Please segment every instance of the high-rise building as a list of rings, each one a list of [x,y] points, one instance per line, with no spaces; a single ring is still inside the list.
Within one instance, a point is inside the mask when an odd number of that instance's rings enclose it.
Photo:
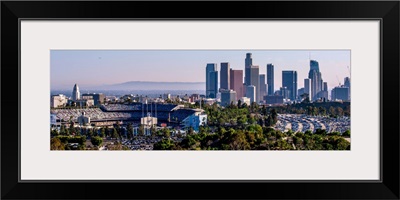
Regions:
[[[222,90],[221,93],[221,105],[223,106],[227,106],[231,104],[231,103],[236,104],[236,92],[232,90]]]
[[[349,89],[350,87],[350,78],[349,77],[345,77],[344,80],[344,86],[348,87]]]
[[[79,87],[76,83],[73,88],[72,96],[72,100],[75,101],[80,99],[80,94]]]
[[[252,60],[252,53],[246,53],[245,63],[245,67],[249,67],[253,65]]]
[[[331,97],[332,101],[338,100],[347,101],[349,100],[349,88],[344,86],[340,86],[333,88],[331,92]]]
[[[266,78],[265,74],[260,74],[259,77],[260,93],[260,99],[262,100],[265,98],[263,97],[267,95],[267,86],[265,80],[266,82]]]
[[[264,97],[264,99],[266,102],[266,104],[283,104],[283,101],[284,97],[280,95],[268,95]]]
[[[215,63],[208,63],[206,66],[206,98],[215,98],[217,97],[218,89],[218,77],[217,64]]]
[[[344,80],[344,86],[349,88],[349,101],[351,98],[351,91],[350,82],[350,78],[349,77],[345,77]]]
[[[236,91],[236,99],[239,99],[243,97],[245,93],[244,94],[243,79],[243,70],[236,70],[230,69],[230,89]]]
[[[255,91],[256,97],[255,102],[257,102],[257,103],[261,100],[260,97],[260,89],[259,72],[259,66],[255,65],[252,65],[250,69],[251,73],[250,74],[250,81],[251,85],[255,86]]]
[[[246,55],[245,62],[245,85],[251,85],[250,76],[251,71],[250,69],[252,65],[252,55],[251,53],[247,53]]]
[[[295,71],[282,71],[282,87],[286,87],[290,94],[289,95],[289,99],[294,100],[297,98],[297,72]]]
[[[274,65],[270,64],[267,64],[267,83],[268,89],[267,87],[268,95],[274,95]]]
[[[310,100],[312,99],[311,96],[311,79],[307,78],[305,79],[304,80],[304,93],[308,94],[308,96]]]
[[[223,62],[225,63],[221,63],[220,76],[220,89],[230,90],[230,64],[227,62]]]
[[[300,96],[304,94],[304,88],[300,88],[300,90],[299,88],[297,92],[298,96]]]
[[[328,87],[327,82],[323,82],[323,91],[328,91]]]
[[[319,68],[319,64],[318,62],[314,60],[310,60],[310,69],[308,78],[311,79],[311,93],[310,100],[314,100],[316,99],[319,92],[323,90],[322,80],[322,76],[320,71]]]
[[[291,95],[291,91],[285,86],[280,88],[280,93],[279,95],[286,99],[290,99]]]
[[[252,103],[256,101],[256,87],[253,85],[247,85],[246,88],[246,97],[250,98],[250,102]]]

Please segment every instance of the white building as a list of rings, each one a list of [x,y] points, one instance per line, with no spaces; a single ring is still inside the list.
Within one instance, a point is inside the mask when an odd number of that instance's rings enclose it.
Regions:
[[[204,110],[200,109],[194,109],[196,112],[193,114],[187,117],[183,120],[182,119],[181,125],[182,125],[187,128],[192,127],[194,131],[198,132],[200,127],[200,126],[208,124],[207,123],[207,116],[208,115],[204,114]]]
[[[75,101],[80,99],[80,93],[79,88],[77,84],[75,84],[73,88],[72,96],[72,100],[73,100]]]
[[[65,95],[61,94],[57,95],[55,95],[51,96],[51,107],[53,108],[62,107],[66,105],[68,101],[67,97]]]
[[[243,97],[238,100],[240,100],[242,104],[250,105],[251,103],[251,99],[247,97]]]
[[[85,114],[85,112],[82,112],[82,115],[77,118],[79,124],[82,125],[86,125],[90,124],[90,117],[87,117]]]

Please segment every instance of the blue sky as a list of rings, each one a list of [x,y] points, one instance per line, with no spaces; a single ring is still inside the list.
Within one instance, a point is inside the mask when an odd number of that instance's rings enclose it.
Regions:
[[[131,81],[183,82],[205,82],[205,68],[207,63],[217,63],[219,71],[221,62],[229,62],[231,68],[244,70],[244,65],[246,53],[252,53],[253,65],[259,65],[260,69],[260,74],[266,74],[266,65],[271,62],[275,67],[275,91],[282,85],[282,70],[295,70],[298,74],[298,89],[304,86],[304,78],[307,78],[309,69],[309,56],[314,60],[318,61],[324,82],[328,82],[329,91],[332,87],[339,85],[338,79],[342,85],[345,77],[350,77],[349,70],[351,61],[350,56],[350,50],[245,50],[151,50],[52,50],[50,64],[51,80],[51,89],[59,89],[72,88],[76,82],[81,87],[89,88],[93,86],[121,83]]]

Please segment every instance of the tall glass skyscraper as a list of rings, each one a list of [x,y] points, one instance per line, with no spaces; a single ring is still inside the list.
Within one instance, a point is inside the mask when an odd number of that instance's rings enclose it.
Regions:
[[[250,53],[246,53],[245,64],[245,84],[246,86],[253,85],[255,88],[255,93],[256,97],[254,100],[255,102],[259,102],[260,100],[260,94],[259,75],[259,66],[255,65],[253,65],[252,58],[252,54]]]
[[[274,65],[272,64],[267,64],[267,87],[268,95],[274,95]]]
[[[208,63],[206,66],[206,97],[209,98],[216,98],[218,90],[218,75],[217,64],[215,63]]]
[[[260,100],[262,100],[265,98],[263,97],[267,95],[267,91],[266,78],[265,74],[260,74],[259,77],[260,93]]]
[[[314,100],[318,97],[318,93],[323,90],[323,86],[322,75],[319,69],[319,64],[318,62],[314,60],[310,60],[310,69],[308,78],[311,79],[311,91],[310,100]]]
[[[223,62],[225,63],[221,63],[220,78],[220,89],[230,90],[230,64],[227,62]]]
[[[295,71],[282,71],[282,87],[286,87],[290,94],[289,95],[289,99],[294,100],[297,98],[297,72]]]
[[[252,65],[252,55],[251,53],[247,53],[246,55],[245,62],[245,85],[251,85],[250,76],[251,71],[250,69]]]

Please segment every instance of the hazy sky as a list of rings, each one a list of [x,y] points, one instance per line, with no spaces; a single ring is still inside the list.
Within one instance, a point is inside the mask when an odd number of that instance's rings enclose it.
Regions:
[[[340,83],[343,84],[344,78],[350,76],[349,71],[351,59],[350,58],[350,50],[320,50],[316,51],[300,50],[245,50],[241,51],[237,50],[220,50],[216,51],[206,50],[51,50],[51,89],[72,88],[76,82],[81,87],[86,87],[119,83],[131,81],[183,82],[205,82],[205,69],[207,63],[217,63],[220,71],[220,62],[229,62],[231,68],[244,70],[245,60],[246,53],[252,53],[253,65],[259,65],[260,69],[260,74],[266,74],[266,65],[271,62],[275,67],[275,90],[278,90],[282,83],[282,70],[293,70],[297,71],[298,77],[298,88],[302,88],[304,84],[304,79],[308,77],[309,67],[309,54],[312,60],[318,60],[323,81],[328,83],[329,90]]]

